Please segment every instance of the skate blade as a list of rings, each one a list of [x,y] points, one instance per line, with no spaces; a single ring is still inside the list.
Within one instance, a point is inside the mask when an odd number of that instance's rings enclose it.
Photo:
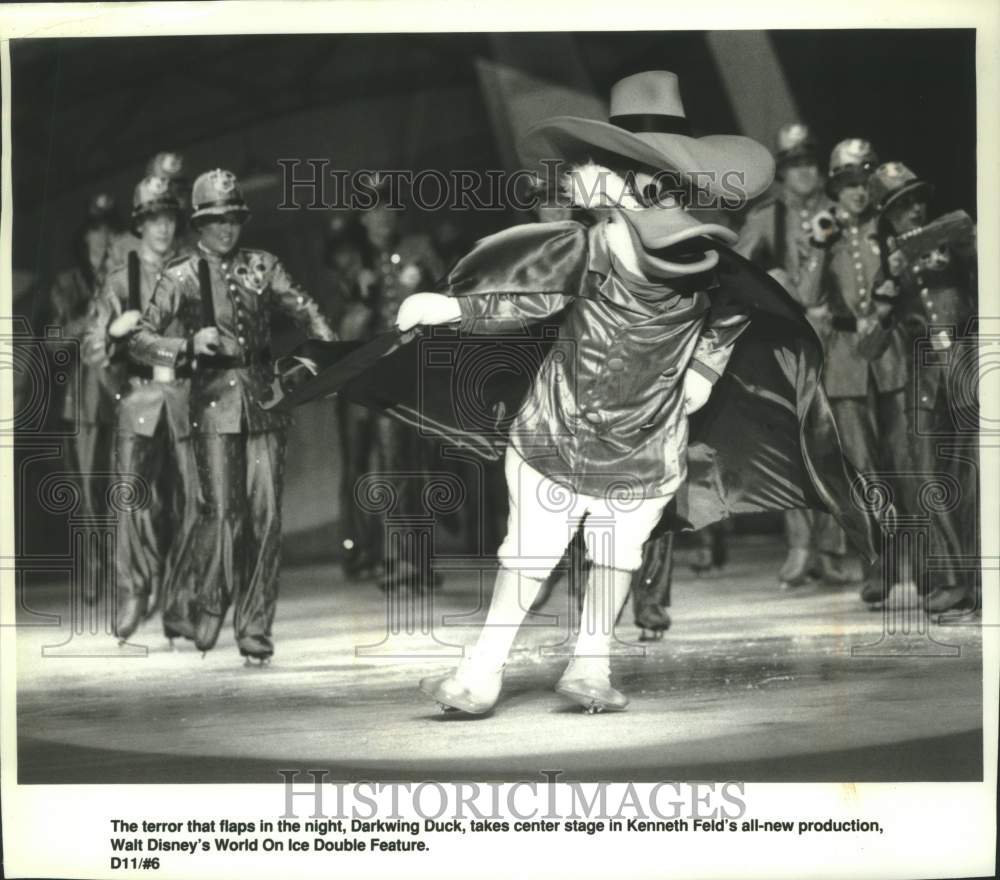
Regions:
[[[664,637],[664,632],[661,630],[650,630],[642,629],[640,633],[639,640],[641,642],[654,642],[661,641]]]
[[[426,688],[421,682],[420,691],[434,700],[443,713],[448,714],[460,713],[472,716],[479,716],[487,714],[494,708],[492,704],[486,707],[476,704],[464,703],[458,699],[450,698],[443,695],[435,688]]]
[[[244,655],[245,657],[244,668],[261,668],[270,666],[270,657],[259,657],[255,658]]]
[[[603,700],[593,694],[574,690],[570,688],[558,686],[556,692],[582,707],[587,715],[593,715],[605,712],[615,712],[624,711],[627,705],[620,705]]]

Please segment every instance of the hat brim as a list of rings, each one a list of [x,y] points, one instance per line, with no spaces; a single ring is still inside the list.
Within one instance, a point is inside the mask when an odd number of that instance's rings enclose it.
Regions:
[[[713,135],[697,138],[676,134],[645,132],[634,133],[615,125],[597,120],[566,116],[553,118],[529,128],[519,146],[523,160],[536,165],[546,160],[577,161],[591,159],[599,164],[613,157],[623,158],[655,170],[678,172],[698,188],[730,201],[747,201],[763,193],[773,181],[775,168],[774,159],[766,148],[750,138],[734,135]]]
[[[829,177],[825,186],[826,194],[832,199],[836,199],[840,189],[850,186],[866,185],[871,175],[871,171],[866,171],[860,167],[849,167],[835,173]]]
[[[890,206],[904,196],[917,192],[922,192],[925,198],[929,198],[933,190],[933,186],[925,181],[919,179],[910,181],[889,195],[882,203],[878,210],[880,214],[884,214]]]
[[[251,212],[248,207],[237,205],[220,205],[200,209],[193,212],[191,216],[192,220],[203,217],[216,216],[220,216],[233,213],[242,214],[249,218]]]

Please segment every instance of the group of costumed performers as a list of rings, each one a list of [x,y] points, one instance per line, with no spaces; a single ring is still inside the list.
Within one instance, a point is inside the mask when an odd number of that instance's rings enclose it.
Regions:
[[[702,527],[738,513],[808,508],[831,513],[864,559],[876,560],[883,536],[878,512],[866,507],[866,481],[844,457],[830,405],[821,386],[822,347],[802,308],[777,281],[732,250],[737,235],[724,226],[697,216],[705,201],[736,207],[770,187],[775,163],[767,149],[745,136],[690,136],[676,75],[652,70],[625,78],[612,87],[610,120],[554,117],[530,130],[522,146],[526,158],[563,161],[563,183],[575,202],[594,216],[592,225],[566,221],[519,225],[483,239],[451,269],[439,291],[414,293],[400,304],[395,329],[364,343],[306,346],[287,360],[268,407],[279,410],[335,393],[503,461],[510,507],[507,532],[498,553],[500,563],[484,627],[454,671],[421,681],[421,690],[445,708],[478,715],[490,711],[499,698],[505,665],[520,625],[581,524],[594,523],[579,637],[556,691],[589,711],[624,710],[629,699],[611,684],[613,630],[652,537]],[[420,345],[454,339],[456,358],[470,334],[550,346],[535,373],[525,382],[496,382],[481,390],[507,418],[505,435],[466,423],[450,385],[420,378]]]

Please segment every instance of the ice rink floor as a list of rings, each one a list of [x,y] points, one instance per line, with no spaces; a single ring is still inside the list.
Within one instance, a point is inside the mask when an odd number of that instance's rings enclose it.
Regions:
[[[26,594],[17,633],[19,777],[21,783],[220,783],[280,781],[279,769],[329,768],[332,780],[387,779],[537,779],[542,770],[561,770],[563,780],[926,781],[982,778],[982,688],[980,631],[976,617],[930,626],[913,606],[887,614],[865,608],[855,589],[812,585],[784,594],[774,586],[782,549],[770,544],[735,545],[728,568],[696,579],[679,560],[671,611],[674,623],[664,640],[639,646],[628,605],[618,633],[632,654],[615,660],[614,681],[632,700],[626,712],[588,717],[552,691],[565,662],[558,654],[570,601],[561,586],[546,609],[554,617],[522,631],[500,702],[491,715],[474,719],[444,714],[416,688],[420,677],[450,668],[455,647],[471,641],[493,573],[447,572],[426,618],[417,604],[401,601],[401,632],[388,634],[386,596],[372,585],[347,583],[336,565],[284,570],[275,631],[276,656],[267,668],[244,667],[227,624],[217,647],[203,658],[189,642],[171,649],[153,620],[123,649],[109,636],[70,636],[67,589],[52,585]],[[406,626],[406,614],[435,621],[434,634]],[[912,604],[912,591],[900,592],[901,605]]]

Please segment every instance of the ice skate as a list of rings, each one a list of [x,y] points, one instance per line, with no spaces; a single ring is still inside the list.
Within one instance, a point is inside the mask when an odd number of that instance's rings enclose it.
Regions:
[[[596,714],[606,711],[623,711],[630,701],[625,695],[611,686],[609,673],[605,670],[587,670],[588,664],[581,664],[574,661],[569,666],[555,687],[556,692],[564,696],[584,708],[587,714]]]
[[[147,601],[145,596],[128,595],[119,606],[115,628],[115,633],[118,638],[119,645],[125,644],[138,628],[145,616]]]
[[[244,635],[237,640],[237,646],[241,656],[246,657],[244,666],[267,666],[274,651],[273,644],[268,637],[261,635]]]
[[[465,657],[454,671],[446,675],[426,678],[420,682],[420,689],[438,703],[444,711],[458,711],[473,715],[481,715],[490,711],[498,700],[502,684],[504,666],[494,667],[486,665],[472,657]]]

